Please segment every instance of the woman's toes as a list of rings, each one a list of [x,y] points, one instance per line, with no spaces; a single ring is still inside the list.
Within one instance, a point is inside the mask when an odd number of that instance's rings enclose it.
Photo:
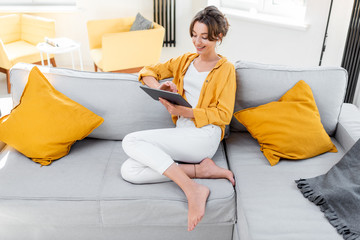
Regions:
[[[205,213],[205,208],[207,199],[210,193],[210,190],[205,186],[198,184],[196,184],[194,190],[187,194],[188,202],[188,230],[191,232],[200,221],[204,215]]]

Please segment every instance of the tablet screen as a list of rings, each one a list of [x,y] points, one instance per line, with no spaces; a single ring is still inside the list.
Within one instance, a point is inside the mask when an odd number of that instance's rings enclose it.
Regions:
[[[140,88],[143,90],[150,96],[155,100],[159,100],[159,96],[160,97],[174,104],[183,106],[187,107],[192,108],[192,107],[182,96],[177,93],[175,93],[158,89],[152,88],[146,86],[142,86],[141,84]]]

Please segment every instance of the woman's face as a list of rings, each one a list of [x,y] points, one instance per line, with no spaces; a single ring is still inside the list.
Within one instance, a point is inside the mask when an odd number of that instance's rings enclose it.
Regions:
[[[211,54],[215,53],[216,41],[212,41],[208,40],[208,29],[206,25],[200,22],[195,22],[192,32],[192,40],[198,54],[200,55],[204,55]]]

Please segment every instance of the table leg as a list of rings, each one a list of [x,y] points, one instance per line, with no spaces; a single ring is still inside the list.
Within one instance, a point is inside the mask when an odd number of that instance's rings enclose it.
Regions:
[[[71,53],[72,67],[74,69],[75,69],[74,64],[74,59],[73,52],[69,52]]]
[[[47,53],[47,58],[48,66],[51,67],[50,60],[49,53]]]
[[[40,51],[41,61],[42,66],[44,66],[43,52]]]
[[[78,51],[80,63],[80,68],[83,72],[83,65],[81,53],[80,48],[79,46]]]

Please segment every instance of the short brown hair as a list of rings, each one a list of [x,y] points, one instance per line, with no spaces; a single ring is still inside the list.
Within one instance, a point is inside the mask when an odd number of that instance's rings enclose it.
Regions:
[[[209,6],[197,13],[193,19],[190,25],[190,36],[193,37],[193,29],[196,22],[198,22],[202,23],[206,25],[208,29],[208,38],[210,41],[214,41],[218,40],[222,41],[222,38],[225,37],[229,28],[229,24],[225,16],[217,7],[213,6]],[[220,40],[219,37],[220,33],[221,35]]]

